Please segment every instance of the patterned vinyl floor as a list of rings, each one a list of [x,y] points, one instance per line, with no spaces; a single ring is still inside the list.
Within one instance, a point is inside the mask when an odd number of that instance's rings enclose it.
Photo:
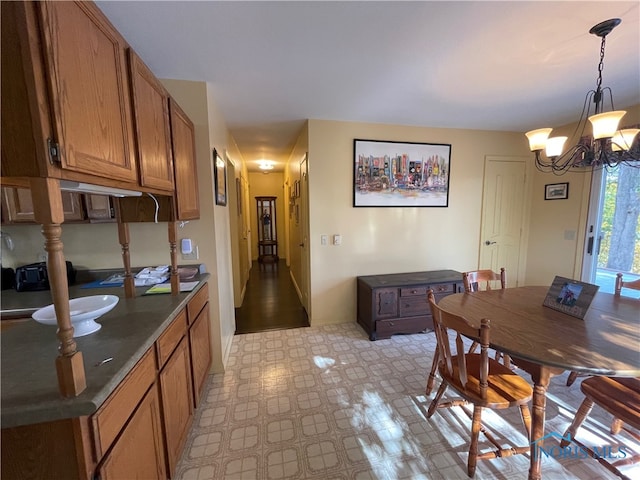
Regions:
[[[420,479],[446,480],[467,479],[466,468],[470,421],[461,408],[440,410],[428,421],[424,415],[431,399],[425,397],[424,390],[435,344],[434,333],[395,336],[388,340],[369,341],[363,330],[355,323],[264,332],[235,336],[228,368],[224,374],[210,375],[201,405],[197,411],[175,478],[183,480],[223,479],[228,480],[272,479],[373,480]],[[553,378],[548,394],[546,432],[564,433],[582,399],[578,380],[570,387],[565,387],[566,374]],[[563,458],[542,458],[543,479],[618,479],[592,458]],[[576,437],[586,445],[624,447],[640,453],[640,442],[624,432],[614,437],[608,433],[610,416],[596,406]],[[518,456],[479,462],[475,478],[505,480],[527,479],[529,456]],[[482,419],[495,436],[506,444],[513,439],[520,445],[527,444],[517,408],[497,413],[485,411]],[[629,466],[622,471],[630,478],[640,478],[640,467]],[[486,450],[492,446],[480,435],[480,448]],[[558,443],[553,438],[545,448]]]

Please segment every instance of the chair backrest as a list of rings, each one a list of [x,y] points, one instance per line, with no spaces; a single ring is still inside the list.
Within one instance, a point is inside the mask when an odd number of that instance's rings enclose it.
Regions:
[[[615,295],[620,297],[622,288],[627,288],[636,290],[640,290],[640,278],[633,281],[623,281],[623,273],[617,273],[615,287]]]
[[[433,291],[429,288],[428,299],[433,318],[433,322],[441,361],[444,369],[441,373],[444,377],[449,377],[464,387],[468,383],[469,375],[480,380],[480,392],[482,399],[486,399],[489,358],[488,353],[490,337],[489,320],[484,318],[479,329],[471,326],[465,318],[446,311],[440,308],[436,303]],[[478,354],[465,354],[465,346],[463,342],[463,336],[479,342],[481,346],[480,362],[467,362],[467,355],[473,355],[477,358]],[[468,364],[475,371],[467,371]],[[449,336],[450,330],[455,335]]]
[[[506,272],[504,267],[500,269],[500,273],[497,273],[492,270],[487,269],[463,272],[463,280],[465,292],[475,292],[484,288],[486,290],[491,290],[493,281],[497,287],[497,283],[500,282],[500,289],[506,289]]]

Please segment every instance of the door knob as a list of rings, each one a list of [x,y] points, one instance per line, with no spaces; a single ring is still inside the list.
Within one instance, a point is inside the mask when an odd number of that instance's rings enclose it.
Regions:
[[[496,243],[498,242],[486,240],[485,243],[485,245],[488,245],[486,246],[491,245]]]
[[[300,247],[304,247],[304,243],[300,243],[299,245]]]

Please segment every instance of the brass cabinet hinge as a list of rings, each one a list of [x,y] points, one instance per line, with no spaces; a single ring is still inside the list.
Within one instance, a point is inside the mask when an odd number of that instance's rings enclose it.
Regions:
[[[55,142],[50,138],[48,138],[47,141],[48,150],[49,156],[49,160],[52,165],[56,163],[61,163],[59,152],[59,144]]]

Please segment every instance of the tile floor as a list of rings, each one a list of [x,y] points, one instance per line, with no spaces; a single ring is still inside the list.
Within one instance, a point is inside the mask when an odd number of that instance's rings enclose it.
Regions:
[[[470,420],[460,408],[441,410],[427,421],[424,414],[431,398],[425,398],[424,390],[435,344],[433,333],[399,336],[371,343],[357,323],[256,333],[235,336],[228,368],[224,374],[211,375],[176,472],[176,478],[181,480],[318,479],[326,480],[465,479]],[[563,434],[582,398],[578,381],[568,389],[565,374],[552,379],[547,402],[547,431]],[[561,459],[543,458],[543,479],[617,479],[593,459]],[[595,406],[591,416],[579,431],[577,436],[588,445],[624,445],[640,452],[640,442],[624,432],[615,438],[608,434],[610,416]],[[527,479],[529,456],[520,456],[479,462],[475,479]],[[517,408],[504,417],[486,411],[483,418],[499,439],[514,439],[526,444]],[[640,469],[632,466],[623,471],[631,478],[640,478]],[[480,449],[491,447],[481,434]]]

